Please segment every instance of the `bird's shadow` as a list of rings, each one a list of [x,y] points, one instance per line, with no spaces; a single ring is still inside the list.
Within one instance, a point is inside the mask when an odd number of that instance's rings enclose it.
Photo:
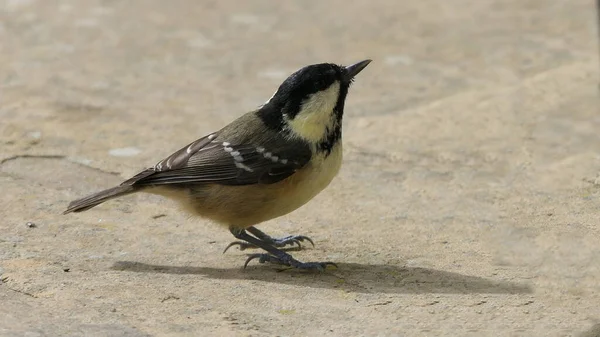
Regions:
[[[403,293],[416,294],[437,293],[460,294],[525,294],[534,292],[529,285],[499,280],[495,280],[426,268],[388,265],[372,265],[352,263],[341,263],[337,269],[329,269],[323,273],[307,272],[292,270],[281,271],[268,266],[249,266],[247,269],[156,265],[127,261],[118,261],[110,268],[114,270],[143,273],[188,274],[199,275],[207,278],[218,279],[258,280],[264,282],[286,284],[304,287],[316,288],[339,289],[364,293]]]

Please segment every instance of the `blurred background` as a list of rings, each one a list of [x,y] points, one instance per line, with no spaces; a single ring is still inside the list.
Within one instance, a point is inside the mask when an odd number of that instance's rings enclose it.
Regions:
[[[195,335],[199,332],[226,335],[420,335],[488,335],[563,336],[588,331],[600,320],[599,295],[600,129],[597,12],[592,0],[261,1],[55,0],[0,0],[0,191],[0,302],[8,304],[1,309],[0,334],[39,333],[49,335]],[[301,260],[335,260],[342,268],[322,275],[276,273],[271,266],[255,265],[242,272],[243,252],[220,253],[232,238],[226,230],[200,219],[190,219],[163,199],[140,195],[118,200],[78,215],[60,216],[69,201],[117,183],[266,101],[288,75],[307,64],[329,62],[347,65],[368,58],[374,61],[358,76],[346,103],[344,130],[345,162],[341,173],[330,187],[304,208],[260,227],[273,235],[304,234],[313,237],[317,247],[294,254]]]

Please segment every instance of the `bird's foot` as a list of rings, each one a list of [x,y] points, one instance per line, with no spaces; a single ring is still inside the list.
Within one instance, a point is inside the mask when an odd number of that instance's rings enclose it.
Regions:
[[[306,236],[298,235],[294,235],[281,238],[270,238],[272,237],[264,238],[258,238],[263,242],[278,248],[284,248],[287,246],[296,246],[289,249],[297,248],[299,251],[303,248],[300,242],[309,241],[314,248],[314,244],[313,240]],[[225,248],[224,253],[233,246],[237,245],[240,251],[250,249],[261,248],[256,245],[241,241],[233,241]]]
[[[312,239],[306,236],[300,235],[293,235],[282,238],[274,238],[261,231],[254,227],[250,227],[246,230],[259,239],[262,243],[279,248],[283,248],[287,246],[292,246],[296,245],[298,250],[301,250],[302,248],[301,242],[308,241],[314,248],[314,243]],[[262,248],[257,245],[248,242],[240,241],[234,241],[227,246],[223,252],[224,253],[230,248],[235,245],[239,246],[240,252],[247,249]]]
[[[249,245],[263,249],[269,253],[250,254],[243,267],[246,268],[249,262],[255,259],[258,259],[259,263],[266,263],[267,262],[287,266],[298,269],[323,271],[330,265],[337,268],[336,264],[332,262],[301,262],[295,259],[289,254],[271,244],[264,241],[268,238],[272,239],[262,232],[253,227],[249,227],[248,229],[242,229],[231,227],[230,230],[236,239],[243,240],[239,243],[235,242],[229,245],[229,247],[236,244],[240,244],[240,247],[245,247]],[[291,237],[281,239],[282,242],[288,239],[287,242],[294,242],[294,240],[299,241],[298,237]],[[310,239],[304,237],[302,238],[312,243]],[[255,235],[253,236],[247,233],[248,232],[249,232]]]
[[[258,259],[258,263],[271,263],[275,264],[288,266],[294,268],[304,270],[323,271],[329,266],[333,266],[336,268],[338,267],[335,263],[331,262],[301,262],[295,259],[290,255],[282,252],[276,256],[271,254],[264,253],[254,254],[250,254],[244,265],[245,269],[251,260]]]

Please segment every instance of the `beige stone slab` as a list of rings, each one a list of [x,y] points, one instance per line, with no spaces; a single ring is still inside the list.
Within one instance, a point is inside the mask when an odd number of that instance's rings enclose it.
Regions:
[[[0,275],[0,336],[85,336],[258,336],[277,335],[376,336],[596,336],[600,320],[599,249],[600,123],[597,21],[591,0],[326,1],[84,1],[0,0]],[[117,183],[193,140],[216,129],[268,99],[287,74],[306,64],[327,61],[347,64],[366,58],[374,60],[353,85],[348,99],[344,128],[345,158],[341,174],[324,193],[298,211],[260,226],[272,235],[303,234],[313,237],[317,246],[293,254],[301,260],[334,260],[341,266],[322,275],[297,273],[254,264],[243,272],[244,252],[220,253],[233,237],[219,226],[183,214],[168,200],[142,195],[115,200],[81,214],[60,215],[70,200]]]

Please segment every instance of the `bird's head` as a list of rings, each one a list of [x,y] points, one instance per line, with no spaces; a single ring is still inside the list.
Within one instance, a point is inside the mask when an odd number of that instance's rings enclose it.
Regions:
[[[350,86],[355,76],[369,64],[372,60],[365,60],[346,67],[328,63],[310,65],[300,69],[288,77],[279,87],[275,93],[261,108],[258,113],[267,126],[280,131],[289,132],[290,136],[302,138],[311,143],[318,143],[336,136],[331,134],[336,133],[341,137],[341,122],[343,114],[345,100]]]

